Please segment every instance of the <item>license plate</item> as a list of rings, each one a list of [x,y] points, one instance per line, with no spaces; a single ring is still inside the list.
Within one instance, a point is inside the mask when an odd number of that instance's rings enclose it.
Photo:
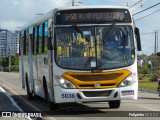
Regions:
[[[134,95],[134,90],[130,90],[126,91],[121,91],[121,95],[124,96]]]

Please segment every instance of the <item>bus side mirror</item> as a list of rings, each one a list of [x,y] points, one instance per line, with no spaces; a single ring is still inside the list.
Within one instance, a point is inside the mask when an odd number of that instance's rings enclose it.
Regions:
[[[51,37],[48,37],[47,44],[48,50],[53,50],[53,47]]]
[[[139,51],[143,50],[141,48],[141,46],[140,33],[138,28],[136,26],[135,31],[137,43],[137,47],[138,51]]]

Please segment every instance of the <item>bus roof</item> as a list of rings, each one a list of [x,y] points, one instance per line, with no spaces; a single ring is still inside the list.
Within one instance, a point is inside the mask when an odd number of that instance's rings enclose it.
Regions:
[[[115,6],[101,5],[95,5],[93,6],[76,6],[66,7],[56,8],[49,11],[45,13],[39,17],[37,17],[23,26],[22,27],[19,31],[22,31],[28,28],[33,26],[34,25],[38,25],[43,22],[44,22],[49,19],[52,18],[55,13],[60,10],[67,10],[82,9],[99,9],[103,8],[101,9],[105,8],[104,9],[106,8],[111,9],[115,8],[116,9],[127,9],[128,11],[128,7],[122,6]]]
[[[78,6],[64,7],[58,8],[58,10],[63,10],[76,9],[91,9],[96,8],[94,9],[99,8],[109,8],[122,9],[128,9],[128,7],[123,7],[125,6],[121,7],[123,6],[115,6],[101,5],[95,5],[93,6]]]

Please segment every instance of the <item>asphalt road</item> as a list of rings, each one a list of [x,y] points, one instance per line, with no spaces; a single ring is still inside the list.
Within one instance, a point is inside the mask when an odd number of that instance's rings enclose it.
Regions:
[[[124,119],[128,120],[129,119],[137,119],[144,120],[142,119],[149,120],[158,120],[160,117],[160,98],[158,94],[152,93],[148,93],[140,91],[139,90],[138,100],[126,100],[122,101],[121,106],[119,109],[110,109],[108,103],[106,102],[97,102],[89,103],[69,104],[61,106],[61,109],[56,111],[49,111],[47,101],[44,100],[28,101],[26,94],[26,91],[21,88],[21,82],[19,79],[19,74],[17,73],[10,73],[0,72],[0,85],[10,93],[20,107],[25,111],[40,111],[49,116],[50,117],[45,117],[42,119],[49,119],[54,120],[52,119],[63,120],[68,120],[72,119],[83,120],[88,120],[92,119],[97,120],[102,120],[107,119],[112,120],[117,119],[119,120]],[[146,116],[144,118],[143,114],[144,115]],[[142,117],[137,117],[140,116]]]

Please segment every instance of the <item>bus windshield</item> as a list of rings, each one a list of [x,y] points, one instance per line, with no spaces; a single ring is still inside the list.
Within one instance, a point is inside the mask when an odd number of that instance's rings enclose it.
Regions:
[[[113,69],[128,66],[132,64],[133,64],[135,57],[135,49],[133,39],[133,31],[131,26],[118,25],[114,25],[112,29],[110,29],[112,25],[107,25],[109,26],[84,26],[76,27],[78,26],[66,27],[59,27],[55,28],[55,60],[57,65],[62,68],[76,70],[92,70],[90,69],[102,70]]]

